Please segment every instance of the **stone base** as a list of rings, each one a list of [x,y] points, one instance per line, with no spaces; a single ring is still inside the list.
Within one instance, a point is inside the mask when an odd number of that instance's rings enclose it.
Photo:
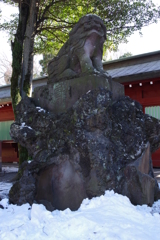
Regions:
[[[99,89],[97,88],[102,87],[112,92],[113,96],[113,99],[117,99],[119,97],[124,95],[124,89],[123,85],[113,81],[110,77],[104,75],[88,74],[73,79],[67,80],[53,84],[48,83],[48,85],[46,86],[35,88],[34,93],[34,98],[35,104],[43,108],[56,114],[59,114],[66,111],[67,110],[83,95],[89,91],[95,89]]]
[[[20,170],[21,174],[20,178],[12,187],[9,194],[9,199],[11,203],[20,204],[37,202],[45,205],[47,209],[52,211],[55,209],[63,210],[67,208],[74,210],[78,209],[84,198],[91,198],[104,194],[106,190],[113,190],[117,193],[127,196],[133,204],[138,205],[146,204],[150,206],[160,198],[160,191],[156,180],[154,177],[150,152],[160,147],[160,121],[144,113],[140,104],[126,96],[122,96],[117,100],[113,100],[112,93],[104,88],[93,90],[82,96],[74,105],[71,109],[59,115],[52,114],[51,112],[39,110],[30,98],[26,97],[17,105],[16,112],[16,122],[11,125],[10,133],[13,140],[20,143],[20,145],[26,147],[33,160],[29,164],[27,161],[22,163]]]

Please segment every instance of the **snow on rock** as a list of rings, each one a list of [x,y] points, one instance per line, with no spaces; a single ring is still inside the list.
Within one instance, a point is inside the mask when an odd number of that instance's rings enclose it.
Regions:
[[[31,130],[33,129],[29,126],[25,124],[25,122],[21,123],[20,129],[23,129],[24,127],[27,128],[31,129]]]
[[[29,204],[25,204],[21,206],[13,205],[8,205],[7,199],[0,200],[0,204],[8,208],[4,209],[0,209],[0,239],[28,239],[41,240],[45,239],[58,240],[92,240],[96,239],[100,240],[104,239],[109,240],[159,240],[160,232],[160,200],[154,203],[152,208],[145,205],[139,206],[135,206],[131,204],[128,198],[110,191],[106,191],[104,196],[96,197],[91,200],[85,199],[78,210],[73,212],[69,209],[62,211],[56,210],[52,212],[47,211],[43,205],[33,204],[31,208]]]
[[[22,122],[20,128],[22,129],[25,125],[24,121],[23,124]]]
[[[38,108],[38,112],[44,112],[45,114],[46,110],[44,110],[44,109],[40,107],[36,107],[37,110]]]

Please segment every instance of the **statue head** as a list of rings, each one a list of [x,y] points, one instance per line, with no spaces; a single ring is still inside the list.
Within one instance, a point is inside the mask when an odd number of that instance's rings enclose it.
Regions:
[[[88,15],[83,16],[75,25],[71,31],[70,31],[69,36],[71,39],[74,35],[78,35],[87,36],[92,32],[94,31],[98,34],[104,37],[105,41],[106,39],[106,27],[103,22],[101,18],[96,15],[90,14],[86,14]]]

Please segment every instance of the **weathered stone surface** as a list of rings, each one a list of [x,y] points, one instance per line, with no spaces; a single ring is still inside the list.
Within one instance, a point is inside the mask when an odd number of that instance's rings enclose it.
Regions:
[[[55,85],[49,84],[46,86],[40,87],[35,89],[34,94],[34,101],[36,105],[46,109],[48,111],[50,111],[56,114],[62,113],[69,109],[79,98],[87,92],[94,89],[98,89],[100,87],[104,87],[112,92],[112,95],[114,99],[115,99],[120,96],[124,96],[124,89],[123,85],[120,84],[113,81],[112,80],[107,74],[96,74],[98,73],[91,74],[87,73],[89,74],[85,74],[81,75],[81,77],[59,82],[54,84]]]
[[[57,56],[51,60],[48,66],[49,83],[53,83],[69,78],[69,79],[77,77],[81,74],[88,72],[92,73],[96,71],[107,74],[103,71],[102,58],[103,48],[103,44],[106,38],[106,28],[102,20],[98,16],[89,14],[81,18],[78,23],[74,26],[72,30],[69,34],[69,38],[67,42],[63,46],[60,50]]]
[[[128,196],[133,204],[145,204],[152,205],[154,200],[156,200],[160,197],[158,185],[153,173],[150,153],[156,150],[160,145],[160,122],[156,119],[149,116],[143,113],[141,105],[128,97],[122,96],[115,100],[112,96],[111,92],[104,88],[101,88],[90,91],[85,94],[67,111],[58,115],[52,113],[36,107],[34,103],[33,99],[25,98],[17,107],[17,117],[16,122],[11,125],[11,135],[13,139],[28,149],[30,155],[34,160],[30,163],[24,163],[21,170],[22,176],[18,182],[13,186],[10,192],[10,202],[18,204],[28,202],[28,196],[30,196],[30,203],[35,201],[44,204],[49,210],[58,209],[64,209],[68,207],[73,210],[78,208],[82,200],[86,197],[90,198],[104,194],[105,190],[112,189],[116,192]],[[32,188],[25,186],[24,182],[32,181]]]
[[[87,197],[84,184],[83,178],[80,170],[81,170],[79,166],[76,167],[74,161],[78,160],[80,159],[73,159],[75,158],[79,158],[79,156],[78,152],[76,153],[72,153],[69,155],[65,154],[59,156],[59,162],[62,162],[56,166],[54,164],[50,166],[49,167],[38,174],[37,189],[37,193],[35,197],[35,198],[39,203],[39,199],[44,199],[51,203],[54,208],[59,209],[65,209],[69,207],[73,210],[77,210],[80,205],[83,199]],[[43,197],[46,196],[45,198]]]

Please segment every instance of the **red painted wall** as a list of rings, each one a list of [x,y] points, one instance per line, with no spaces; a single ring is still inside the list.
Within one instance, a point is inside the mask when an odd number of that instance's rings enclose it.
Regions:
[[[0,121],[5,121],[14,120],[14,116],[12,106],[10,102],[7,107],[7,104],[2,105],[1,103],[0,105]]]
[[[160,106],[160,78],[156,78],[158,79],[146,80],[141,81],[143,82],[134,82],[126,83],[124,84],[125,88],[125,95],[126,95],[139,102],[140,102],[143,107],[143,111],[145,112],[145,107],[152,106]],[[160,167],[160,147],[156,152],[152,154],[152,158],[153,166],[156,167]],[[139,85],[139,83],[142,83],[142,86]],[[153,84],[150,83],[153,82]]]
[[[3,141],[2,144],[2,163],[6,162],[10,163],[13,162],[17,162],[19,161],[18,154],[18,144],[13,142],[14,141]]]
[[[0,156],[2,159],[2,163],[5,162],[17,162],[19,161],[18,156],[18,147],[17,143],[14,143],[14,142],[10,140],[11,141],[2,141],[1,144],[2,148],[2,152],[1,152]],[[15,120],[14,119],[14,115],[11,102],[6,104],[0,104],[0,122],[5,121]]]
[[[156,78],[158,79],[146,80],[144,80],[141,82],[140,81],[136,82],[126,83],[124,84],[125,88],[125,95],[126,95],[139,102],[140,102],[143,107],[143,109],[148,106],[160,106],[160,78]],[[142,83],[142,86],[138,85],[141,83]],[[150,84],[150,82],[153,82],[153,84]],[[129,85],[132,85],[132,87],[129,87]]]

